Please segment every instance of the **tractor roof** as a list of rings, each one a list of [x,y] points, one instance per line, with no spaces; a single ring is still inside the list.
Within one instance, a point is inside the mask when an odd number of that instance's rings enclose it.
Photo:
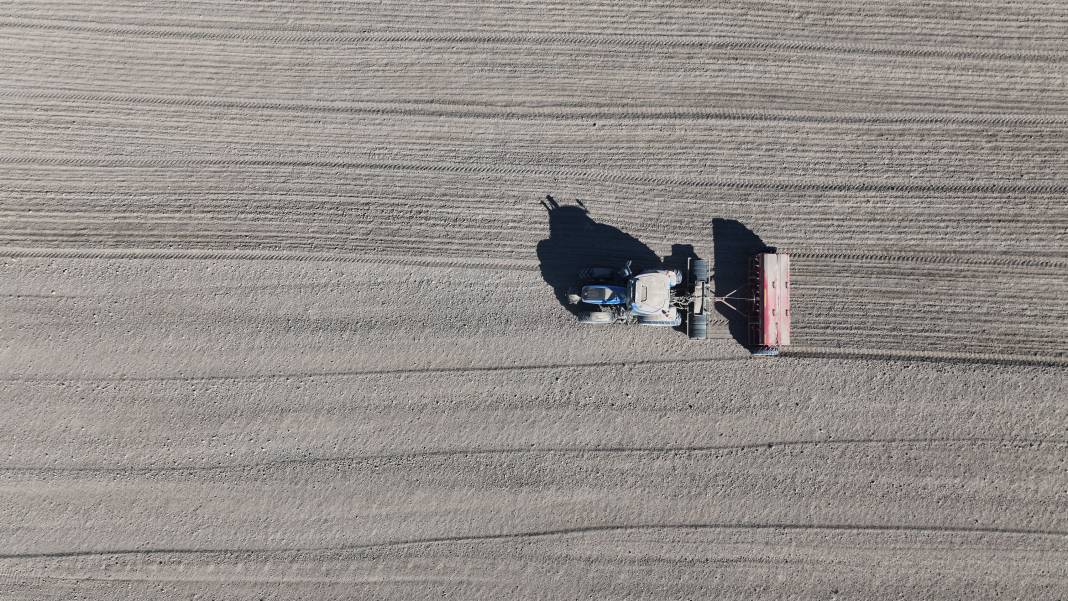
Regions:
[[[640,274],[632,278],[630,285],[631,301],[631,309],[637,314],[650,314],[666,310],[671,305],[671,281],[667,272],[661,271],[654,271]]]

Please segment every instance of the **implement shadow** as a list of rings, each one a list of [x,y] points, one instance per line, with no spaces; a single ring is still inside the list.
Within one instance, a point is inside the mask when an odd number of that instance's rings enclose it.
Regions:
[[[735,291],[735,296],[746,298],[751,297],[753,292],[749,284],[749,266],[752,255],[763,252],[774,252],[774,248],[767,246],[760,237],[740,222],[729,219],[715,218],[712,223],[714,251],[713,274],[715,296],[725,296]],[[748,313],[750,302],[729,302],[739,311],[720,303],[715,304],[717,310],[727,321],[730,334],[738,343],[746,347],[750,346]]]
[[[662,265],[659,256],[650,248],[636,238],[614,227],[598,222],[591,218],[585,206],[578,200],[575,205],[561,205],[550,195],[540,202],[548,212],[549,237],[539,242],[537,252],[542,276],[546,283],[552,287],[559,303],[577,316],[581,308],[567,303],[567,293],[576,284],[579,270],[589,267],[602,267],[621,268],[628,260],[633,261],[632,270],[636,273],[644,269],[653,269]]]

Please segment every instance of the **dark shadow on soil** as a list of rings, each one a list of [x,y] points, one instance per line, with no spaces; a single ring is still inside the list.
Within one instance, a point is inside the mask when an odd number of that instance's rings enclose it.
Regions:
[[[743,224],[735,220],[715,218],[712,223],[714,251],[713,272],[715,296],[725,296],[734,291],[734,295],[747,298],[752,296],[752,291],[749,285],[749,275],[750,261],[753,255],[763,252],[774,252],[774,248],[767,246],[760,237]],[[730,334],[739,344],[748,347],[750,343],[748,329],[749,320],[746,314],[751,306],[749,302],[731,302],[741,313],[721,303],[716,303],[716,309],[727,320]]]
[[[578,270],[588,267],[603,267],[620,268],[630,259],[634,273],[658,267],[663,263],[655,252],[636,238],[614,227],[596,222],[580,200],[574,205],[561,205],[552,196],[548,195],[541,201],[548,213],[549,237],[538,243],[537,253],[543,278],[554,290],[557,300],[571,312],[577,314],[580,308],[567,304],[567,293],[577,282]]]
[[[689,267],[689,259],[694,258],[699,258],[692,244],[673,244],[671,248],[671,254],[664,258],[663,265],[668,268],[676,269],[686,275]]]
[[[689,268],[689,260],[692,258],[699,258],[692,244],[673,244],[671,248],[671,254],[664,258],[663,265],[667,268],[675,269],[683,273],[685,278],[690,279]],[[683,322],[678,326],[674,328],[677,332],[687,333],[687,324],[685,316]]]

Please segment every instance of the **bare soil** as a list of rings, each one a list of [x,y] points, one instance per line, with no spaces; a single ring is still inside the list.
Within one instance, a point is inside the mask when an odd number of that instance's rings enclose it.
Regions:
[[[1068,599],[1068,109],[1068,6],[1029,0],[1010,4],[803,2],[786,5],[617,3],[309,3],[7,2],[0,10],[0,598],[15,599],[502,599],[936,599]],[[655,328],[580,328],[558,294],[572,271],[590,262],[653,261],[688,251],[711,260],[723,285],[748,249],[761,245],[792,253],[794,270],[794,349],[776,360],[752,359],[735,337],[728,312],[716,316],[704,343]]]

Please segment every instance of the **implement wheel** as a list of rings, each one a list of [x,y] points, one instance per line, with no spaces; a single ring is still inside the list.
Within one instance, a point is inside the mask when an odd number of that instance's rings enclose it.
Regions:
[[[688,318],[688,330],[689,338],[693,340],[704,340],[707,336],[707,329],[708,317],[706,313],[695,314],[691,313]]]
[[[707,281],[709,277],[707,260],[701,259],[693,259],[690,264],[691,276],[691,281],[694,283],[703,282]]]

